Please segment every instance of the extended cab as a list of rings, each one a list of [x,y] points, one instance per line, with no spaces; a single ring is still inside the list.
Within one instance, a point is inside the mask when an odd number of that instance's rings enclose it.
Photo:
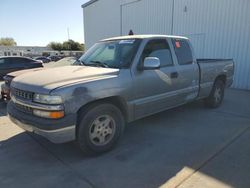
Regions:
[[[99,153],[109,150],[117,143],[123,132],[125,123],[196,100],[203,99],[206,105],[214,108],[219,106],[222,102],[225,88],[231,85],[233,81],[234,67],[233,59],[196,59],[189,40],[184,37],[157,35],[145,35],[139,36],[135,35],[107,39],[99,42],[87,51],[78,61],[77,65],[49,69],[26,73],[15,78],[11,84],[11,100],[8,105],[8,113],[11,120],[24,129],[43,136],[55,143],[61,143],[76,140],[83,151]]]

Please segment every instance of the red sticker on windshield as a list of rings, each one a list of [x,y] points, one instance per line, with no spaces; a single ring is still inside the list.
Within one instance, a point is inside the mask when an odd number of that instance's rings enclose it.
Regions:
[[[181,46],[179,41],[177,41],[175,42],[176,48],[180,48]]]

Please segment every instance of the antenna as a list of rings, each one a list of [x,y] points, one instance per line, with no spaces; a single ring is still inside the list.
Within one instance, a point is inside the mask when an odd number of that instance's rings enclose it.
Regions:
[[[131,30],[133,29],[130,30],[128,35],[134,35],[133,31]]]

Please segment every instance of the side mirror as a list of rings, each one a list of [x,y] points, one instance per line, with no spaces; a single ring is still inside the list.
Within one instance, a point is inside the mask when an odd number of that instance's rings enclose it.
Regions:
[[[145,59],[143,64],[143,68],[144,70],[148,70],[159,69],[160,67],[160,62],[159,58],[155,57],[148,57],[146,58]]]

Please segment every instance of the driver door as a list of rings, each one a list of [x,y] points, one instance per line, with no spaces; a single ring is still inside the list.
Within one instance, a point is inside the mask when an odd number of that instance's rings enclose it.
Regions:
[[[146,57],[157,57],[160,61],[161,65],[159,69],[149,70],[136,70],[133,76],[134,85],[136,96],[136,100],[134,101],[135,109],[135,118],[137,119],[148,115],[153,114],[166,109],[176,106],[182,102],[182,99],[177,95],[176,90],[179,86],[180,80],[172,57],[170,48],[167,39],[152,39],[146,44],[143,51],[140,60],[141,65]]]

